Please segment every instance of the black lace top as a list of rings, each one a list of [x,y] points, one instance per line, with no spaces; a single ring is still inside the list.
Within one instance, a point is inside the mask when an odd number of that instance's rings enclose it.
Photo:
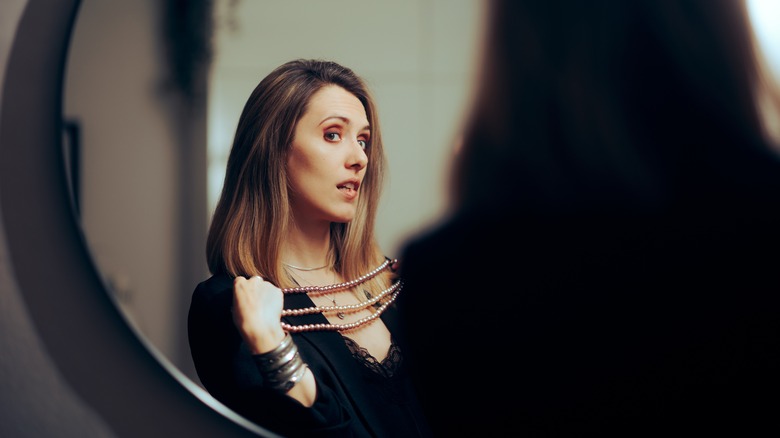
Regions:
[[[317,400],[308,408],[287,395],[270,390],[265,385],[250,350],[236,329],[232,313],[233,278],[221,273],[199,284],[193,294],[188,323],[190,346],[198,376],[206,389],[216,398],[236,412],[262,427],[286,437],[316,437],[339,438],[348,437],[384,438],[407,437],[421,438],[431,436],[409,374],[409,357],[404,358],[405,345],[396,308],[391,306],[380,316],[391,334],[391,344],[385,358],[379,361],[346,334],[325,330],[305,331],[291,334],[301,356],[315,377],[317,384]],[[294,325],[326,324],[328,320],[321,314],[284,317],[287,323]],[[285,294],[285,308],[292,309],[311,307],[312,303],[306,294]]]
[[[394,339],[391,339],[391,345],[387,356],[380,362],[364,348],[359,346],[355,341],[348,337],[344,336],[345,343],[352,353],[353,357],[371,371],[376,374],[385,378],[392,378],[400,366],[402,361],[402,356],[400,348],[397,344]]]
[[[388,431],[392,431],[391,435],[406,433],[414,428],[410,414],[415,410],[410,403],[408,388],[408,375],[403,366],[403,358],[402,351],[395,338],[391,338],[391,345],[385,358],[380,361],[373,357],[369,352],[347,336],[342,336],[350,352],[362,371],[360,377],[364,383],[366,390],[375,394],[371,402],[376,404],[376,412],[382,412],[386,417],[385,423]]]

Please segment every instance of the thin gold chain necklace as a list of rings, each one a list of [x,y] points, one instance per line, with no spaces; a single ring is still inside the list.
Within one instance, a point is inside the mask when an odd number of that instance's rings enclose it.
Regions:
[[[290,268],[300,271],[314,271],[324,269],[332,266],[329,264],[323,265],[323,266],[307,268],[308,267],[301,267],[282,262],[282,264]]]
[[[336,301],[335,297],[333,297],[323,292],[322,295],[327,299],[333,303],[333,307],[337,310],[336,315],[339,319],[343,320],[345,318],[345,314],[341,308]],[[333,283],[335,283],[335,276],[334,274],[334,279]]]

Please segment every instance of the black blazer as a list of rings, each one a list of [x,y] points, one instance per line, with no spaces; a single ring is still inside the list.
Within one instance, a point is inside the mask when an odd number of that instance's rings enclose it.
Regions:
[[[250,353],[233,322],[231,313],[233,290],[233,279],[227,275],[215,275],[197,286],[193,293],[188,322],[191,353],[199,377],[205,388],[216,398],[240,414],[262,426],[285,436],[379,437],[386,436],[425,436],[426,429],[403,363],[389,381],[367,371],[366,366],[354,357],[339,333],[334,331],[316,331],[291,334],[301,355],[315,376],[318,384],[318,397],[313,407],[307,408],[289,397],[264,389],[262,380]],[[381,317],[404,353],[403,340],[397,334],[397,314],[392,304]],[[306,294],[286,294],[285,309],[312,307],[313,303]],[[292,324],[317,324],[329,322],[322,314],[282,318],[286,322]]]

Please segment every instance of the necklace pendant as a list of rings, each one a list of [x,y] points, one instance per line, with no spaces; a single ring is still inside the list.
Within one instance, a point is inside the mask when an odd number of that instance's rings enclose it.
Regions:
[[[345,314],[342,312],[337,312],[336,315],[338,318],[343,320],[345,318]]]

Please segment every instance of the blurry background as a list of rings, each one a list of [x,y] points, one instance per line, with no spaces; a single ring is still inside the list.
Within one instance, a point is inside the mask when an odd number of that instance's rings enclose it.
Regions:
[[[244,102],[260,79],[281,63],[296,58],[323,58],[338,61],[366,78],[377,99],[389,163],[389,178],[379,210],[378,237],[388,256],[396,256],[404,240],[431,223],[444,209],[445,172],[469,95],[477,57],[482,8],[479,0],[334,0],[324,1],[244,0],[185,1],[181,0],[83,0],[78,14],[67,64],[64,101],[65,143],[74,196],[74,211],[82,221],[85,239],[112,295],[131,325],[169,360],[197,383],[186,337],[186,316],[193,287],[208,276],[205,260],[205,242],[210,215],[218,197],[233,134]],[[771,24],[780,17],[780,2],[769,0],[748,1],[759,39],[775,72],[780,72],[780,26]]]
[[[85,239],[111,293],[132,326],[156,348],[197,383],[186,337],[186,318],[191,294],[197,283],[207,278],[205,243],[210,215],[220,192],[225,165],[240,111],[255,85],[276,66],[294,58],[323,58],[341,62],[366,79],[377,100],[389,164],[389,176],[379,210],[378,238],[387,255],[395,257],[404,239],[428,224],[444,209],[444,174],[463,109],[468,98],[481,15],[481,2],[472,0],[400,0],[392,2],[357,0],[303,1],[266,0],[164,1],[83,0],[77,17],[66,67],[64,106],[66,149],[74,195],[74,210],[82,221]]]

